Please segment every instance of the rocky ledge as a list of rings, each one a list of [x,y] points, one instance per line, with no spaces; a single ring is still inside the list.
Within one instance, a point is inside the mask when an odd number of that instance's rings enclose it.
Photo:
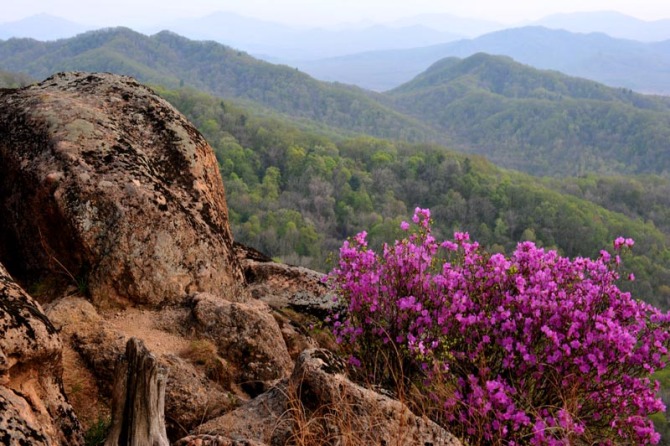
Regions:
[[[281,445],[307,434],[305,419],[326,420],[319,428],[335,443],[356,428],[365,444],[459,444],[453,437],[433,423],[415,415],[401,403],[349,382],[337,358],[306,330],[304,318],[322,317],[334,307],[318,272],[272,262],[266,255],[232,242],[224,190],[214,153],[199,132],[177,111],[148,88],[127,77],[108,74],[58,73],[41,83],[20,89],[0,91],[0,263],[0,359],[0,444],[83,445],[83,431],[93,432],[109,422],[115,372],[125,354],[128,339],[140,339],[158,368],[168,374],[164,390],[164,424],[169,440],[182,445]],[[312,445],[325,441],[316,437]]]

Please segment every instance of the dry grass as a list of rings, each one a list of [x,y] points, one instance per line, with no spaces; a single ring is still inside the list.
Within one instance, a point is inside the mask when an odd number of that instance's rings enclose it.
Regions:
[[[203,370],[207,378],[219,384],[225,388],[230,388],[232,379],[231,371],[228,365],[218,354],[217,348],[211,340],[203,339],[197,339],[191,341],[186,349],[180,352],[180,356],[193,364]]]
[[[217,296],[227,301],[232,302],[243,303],[248,302],[253,299],[250,290],[246,284],[237,283],[221,288],[218,293]]]
[[[102,419],[108,419],[111,413],[109,405],[99,398],[99,389],[95,378],[85,365],[78,353],[73,350],[67,343],[63,348],[63,383],[66,395],[85,431],[87,431]]]
[[[374,430],[374,423],[361,423],[361,409],[351,399],[347,398],[328,404],[321,404],[314,407],[309,403],[301,393],[299,386],[289,385],[287,389],[288,406],[286,415],[290,421],[291,431],[285,444],[293,446],[324,446],[328,445],[349,446],[366,446],[378,443],[378,432]],[[374,414],[370,414],[369,419],[374,421]]]
[[[300,331],[314,340],[320,348],[324,348],[334,352],[339,350],[339,345],[335,342],[335,337],[329,327],[321,320],[314,316],[298,312],[290,308],[283,308],[280,310],[275,310],[275,319],[282,325],[281,317],[284,317],[300,329]]]
[[[290,425],[290,432],[283,444],[295,446],[368,446],[372,445],[403,446],[417,444],[421,437],[416,418],[421,418],[427,423],[424,427],[424,435],[432,430],[428,427],[431,423],[423,410],[431,411],[430,403],[424,394],[416,387],[391,391],[376,388],[376,392],[372,390],[376,386],[368,385],[350,385],[335,384],[326,395],[317,395],[301,380],[291,379],[286,387],[287,407],[286,413],[281,424]],[[385,400],[379,393],[386,393],[390,400]],[[432,433],[439,434],[439,428]]]

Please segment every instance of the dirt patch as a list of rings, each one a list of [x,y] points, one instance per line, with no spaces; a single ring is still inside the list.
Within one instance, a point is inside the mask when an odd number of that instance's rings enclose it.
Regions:
[[[124,311],[113,313],[111,317],[107,317],[107,328],[118,331],[128,337],[135,337],[142,340],[150,351],[158,356],[173,354],[177,354],[188,349],[190,341],[160,328],[166,325],[166,318],[173,316],[169,312],[163,311],[156,311],[144,309],[129,308]]]

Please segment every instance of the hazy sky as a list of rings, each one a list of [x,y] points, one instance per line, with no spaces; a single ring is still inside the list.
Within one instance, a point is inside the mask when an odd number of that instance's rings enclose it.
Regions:
[[[0,9],[0,23],[17,20],[42,12],[58,16],[82,23],[99,26],[138,25],[164,22],[179,17],[198,17],[217,11],[230,11],[254,17],[294,24],[331,25],[344,22],[356,22],[364,20],[385,21],[426,13],[448,13],[464,17],[481,18],[511,24],[535,19],[558,12],[614,10],[646,20],[670,18],[670,0],[462,0],[143,0],[7,0]]]

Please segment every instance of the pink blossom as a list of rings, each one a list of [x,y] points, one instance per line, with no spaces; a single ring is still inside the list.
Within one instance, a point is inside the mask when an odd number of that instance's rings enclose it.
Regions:
[[[651,374],[664,366],[670,347],[670,315],[639,301],[617,287],[619,257],[602,250],[599,259],[561,257],[556,251],[540,249],[531,242],[521,242],[511,256],[487,253],[465,233],[455,233],[453,239],[439,242],[431,233],[430,210],[417,208],[412,219],[417,228],[404,239],[383,247],[381,255],[368,248],[365,231],[341,246],[339,264],[328,276],[328,283],[346,310],[331,317],[337,341],[351,354],[350,363],[361,368],[378,382],[388,383],[400,376],[422,385],[435,401],[442,394],[447,400],[435,402],[442,412],[438,418],[449,422],[448,428],[476,444],[520,444],[519,438],[532,445],[560,445],[591,441],[601,444],[655,444],[660,439],[647,415],[664,410]],[[404,353],[400,374],[376,362],[379,357],[396,357],[399,351]],[[614,241],[615,251],[634,246],[634,240],[620,237]],[[438,261],[445,248],[450,262]],[[401,230],[410,231],[412,224],[402,221]],[[445,384],[452,392],[439,392]]]

